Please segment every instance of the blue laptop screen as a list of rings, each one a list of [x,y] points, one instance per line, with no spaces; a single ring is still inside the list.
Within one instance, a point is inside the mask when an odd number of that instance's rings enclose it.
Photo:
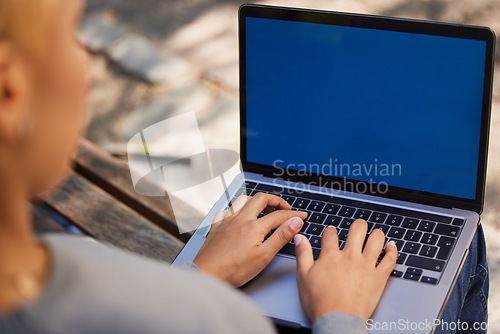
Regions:
[[[246,17],[246,93],[247,161],[302,172],[310,172],[469,199],[475,199],[479,149],[486,47],[486,42],[474,40],[360,28]]]

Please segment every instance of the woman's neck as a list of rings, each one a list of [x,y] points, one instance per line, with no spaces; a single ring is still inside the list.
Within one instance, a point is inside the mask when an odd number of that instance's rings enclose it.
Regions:
[[[16,178],[3,177],[0,171],[0,182],[1,186],[0,192],[0,313],[5,313],[13,310],[31,301],[40,294],[49,271],[49,255],[45,246],[38,241],[33,231],[29,212],[30,206],[20,184],[16,184]]]

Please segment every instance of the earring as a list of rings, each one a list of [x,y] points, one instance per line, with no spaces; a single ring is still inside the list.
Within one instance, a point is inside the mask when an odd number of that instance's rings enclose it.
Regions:
[[[17,127],[17,137],[23,139],[29,137],[32,133],[34,129],[34,123],[31,118],[25,117],[24,117],[18,122]]]

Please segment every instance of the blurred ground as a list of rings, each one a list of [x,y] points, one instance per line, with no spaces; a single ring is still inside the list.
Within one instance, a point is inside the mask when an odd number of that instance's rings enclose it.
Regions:
[[[87,134],[88,138],[115,155],[125,156],[127,143],[136,132],[169,117],[191,111],[196,113],[206,147],[238,150],[238,69],[237,12],[241,1],[217,0],[89,0],[83,30],[87,45],[94,50],[91,65],[93,83],[90,100],[90,123]],[[500,35],[500,1],[496,0],[277,0],[256,2],[258,3],[433,20],[489,26]],[[490,270],[490,321],[496,323],[497,331],[490,329],[490,333],[500,332],[500,204],[500,86],[497,81],[499,77],[495,74],[494,98],[488,169],[486,204],[482,218],[484,228],[486,232]],[[206,202],[206,193],[190,198],[191,205]],[[199,210],[206,211],[206,205],[199,204]],[[148,59],[140,59],[146,53]]]

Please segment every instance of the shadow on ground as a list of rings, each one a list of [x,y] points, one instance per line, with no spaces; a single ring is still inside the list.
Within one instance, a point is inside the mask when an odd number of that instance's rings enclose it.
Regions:
[[[225,4],[236,4],[240,1],[228,0],[144,0],[139,1],[135,0],[88,0],[86,14],[91,14],[107,12],[111,13],[138,33],[154,39],[159,39],[164,38],[170,35],[180,28],[194,21],[203,14],[215,8]],[[147,16],[139,14],[147,12]]]

